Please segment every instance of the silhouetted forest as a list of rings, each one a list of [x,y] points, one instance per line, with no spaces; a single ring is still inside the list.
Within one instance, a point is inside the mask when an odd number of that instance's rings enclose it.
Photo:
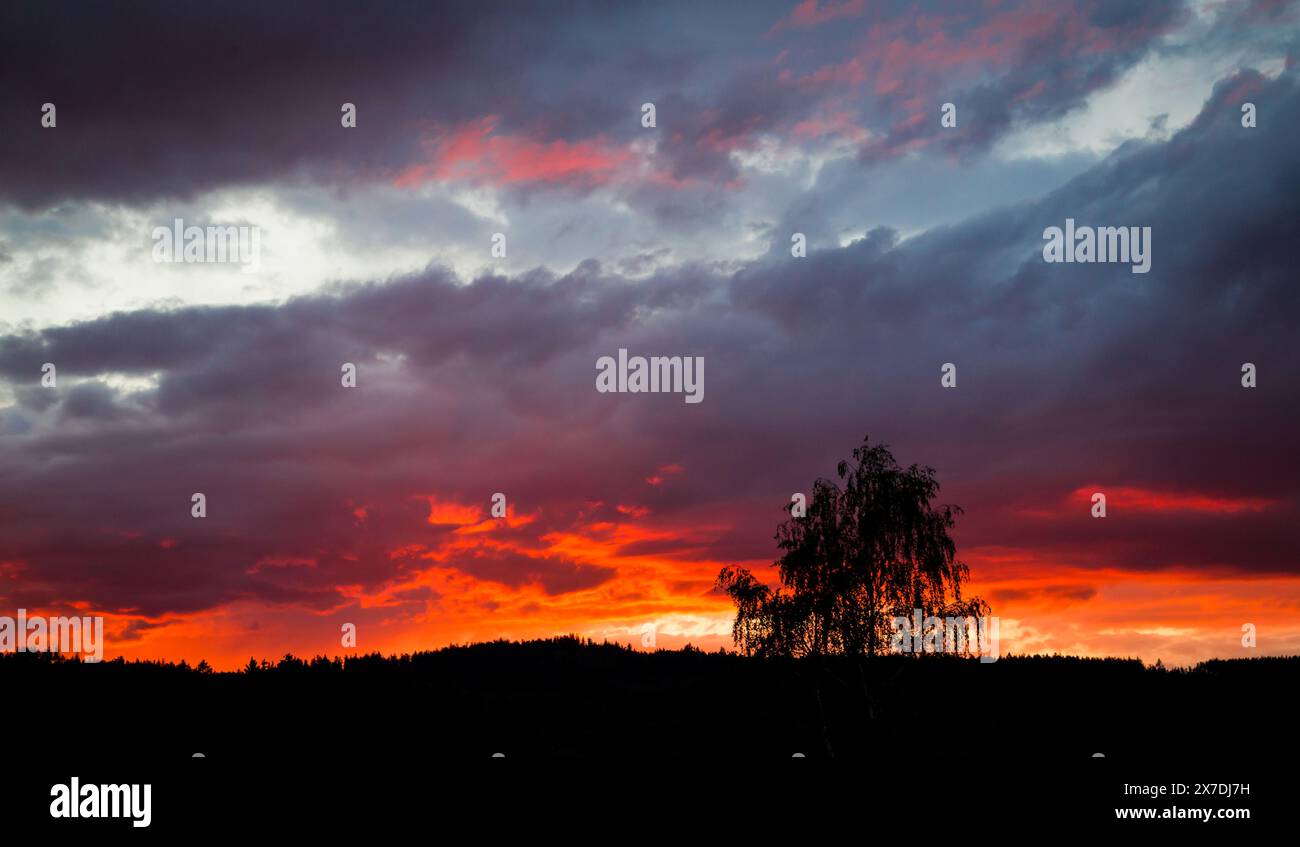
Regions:
[[[941,777],[945,763],[1106,756],[1145,758],[1295,751],[1295,687],[1300,657],[1208,661],[1186,670],[1144,666],[1139,660],[1009,655],[992,664],[952,655],[756,657],[694,649],[648,652],[567,637],[527,642],[491,642],[392,657],[376,655],[252,662],[241,672],[214,672],[205,665],[115,660],[95,664],[43,654],[0,654],[0,693],[13,716],[28,714],[39,731],[24,734],[21,721],[10,723],[9,748],[90,755],[141,756],[291,757],[330,753],[482,758],[499,752],[511,757],[787,758],[794,755],[908,763]]]

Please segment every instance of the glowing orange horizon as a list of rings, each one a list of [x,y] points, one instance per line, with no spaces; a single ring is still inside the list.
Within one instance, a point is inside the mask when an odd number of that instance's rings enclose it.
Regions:
[[[253,659],[365,653],[406,653],[499,638],[524,639],[572,634],[644,648],[648,626],[653,628],[653,646],[677,649],[688,643],[705,649],[730,648],[731,602],[711,590],[719,568],[740,563],[770,582],[777,580],[771,561],[723,562],[706,555],[708,541],[727,527],[705,520],[687,528],[659,523],[647,507],[625,504],[616,511],[621,520],[590,520],[569,531],[527,532],[538,516],[509,510],[505,519],[488,518],[485,510],[429,496],[429,524],[449,531],[436,543],[395,548],[389,554],[410,566],[380,589],[367,591],[360,585],[337,585],[345,603],[323,611],[240,600],[214,609],[153,619],[128,613],[106,614],[105,658],[205,661],[219,669],[237,669]],[[1001,654],[1058,652],[1086,656],[1126,656],[1184,666],[1210,657],[1300,654],[1300,576],[1257,577],[1174,568],[1149,573],[1065,565],[1028,550],[973,546],[962,554],[973,574],[965,592],[986,597],[1001,620]],[[476,556],[507,553],[541,566],[554,559],[611,570],[613,577],[579,590],[548,592],[542,581],[523,574],[515,586],[474,576],[456,567]],[[1237,509],[1197,496],[1170,496],[1147,501],[1176,508]],[[59,609],[28,609],[29,614],[100,614],[75,601]],[[340,629],[344,623],[357,624],[357,648],[343,648]],[[1241,646],[1243,624],[1255,625],[1259,644],[1252,650]],[[253,568],[312,566],[311,561],[261,560]],[[671,553],[644,553],[646,543],[671,544]]]

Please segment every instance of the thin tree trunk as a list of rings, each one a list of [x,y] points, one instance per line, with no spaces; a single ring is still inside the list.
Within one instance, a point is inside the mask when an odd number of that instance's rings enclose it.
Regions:
[[[830,739],[828,726],[826,720],[822,699],[820,692],[820,683],[815,683],[815,691],[823,733],[824,744],[829,757],[834,758],[833,750]]]

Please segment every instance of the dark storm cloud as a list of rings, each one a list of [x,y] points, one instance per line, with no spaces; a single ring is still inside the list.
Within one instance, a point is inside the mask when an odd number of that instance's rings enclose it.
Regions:
[[[19,387],[0,431],[0,563],[23,569],[6,587],[10,606],[73,599],[151,615],[205,608],[245,597],[326,610],[346,602],[338,586],[381,587],[430,565],[429,551],[478,578],[561,593],[604,583],[610,566],[547,552],[548,541],[616,520],[613,504],[644,510],[665,534],[614,541],[625,553],[735,561],[775,555],[771,534],[789,497],[832,469],[866,433],[891,444],[900,460],[936,466],[947,500],[967,507],[957,533],[961,548],[1002,547],[1077,567],[1297,573],[1300,369],[1292,348],[1300,307],[1293,271],[1299,214],[1300,87],[1292,70],[1274,82],[1249,72],[1221,82],[1198,119],[1167,142],[1132,144],[1039,201],[999,210],[906,240],[883,228],[843,249],[816,250],[795,260],[783,245],[736,273],[688,265],[630,281],[590,261],[563,277],[540,271],[461,284],[440,270],[265,306],[140,311],[0,338],[0,374]],[[608,395],[594,391],[595,360],[622,347],[641,353],[705,357],[705,402],[688,406],[679,395]],[[1041,232],[1069,217],[1085,224],[1152,227],[1152,271],[1133,275],[1127,265],[1045,265]],[[473,546],[450,527],[429,525],[429,498],[485,508],[495,490],[533,522],[496,528]],[[108,387],[107,374],[157,375],[157,387],[125,395]],[[1090,488],[1114,493],[1107,521],[1088,518]],[[1239,125],[1243,90],[1266,116],[1255,130]],[[59,364],[59,389],[36,386],[43,361]],[[343,361],[359,363],[358,388],[339,387]],[[1240,388],[1240,365],[1258,365],[1260,388]],[[207,494],[209,518],[190,518],[190,494]],[[940,388],[941,363],[958,365],[958,389]]]
[[[209,188],[309,176],[327,182],[386,177],[421,156],[422,135],[487,115],[500,115],[503,130],[570,140],[610,131],[628,137],[637,128],[643,94],[675,85],[694,55],[708,55],[705,35],[672,38],[667,24],[683,4],[647,4],[639,10],[601,3],[425,3],[388,6],[343,2],[226,3],[218,11],[198,4],[100,2],[73,7],[44,4],[7,4],[0,8],[0,56],[4,56],[5,84],[0,89],[0,194],[29,208],[46,208],[66,199],[98,199],[139,204],[161,197],[185,197]],[[340,105],[358,104],[358,127],[345,133],[339,126]],[[50,101],[58,108],[56,130],[40,127],[41,106]],[[744,27],[713,31],[744,35]],[[718,15],[693,9],[696,19]]]
[[[612,578],[616,571],[612,568],[590,565],[579,565],[572,562],[505,552],[477,552],[457,558],[457,568],[476,577],[514,587],[529,583],[539,583],[547,594],[554,595],[594,587]]]
[[[687,213],[738,176],[732,153],[752,147],[761,133],[789,133],[794,124],[845,109],[875,136],[862,150],[866,159],[897,153],[914,141],[938,138],[938,103],[960,100],[961,124],[944,143],[948,153],[981,149],[1014,124],[1057,118],[1134,63],[1179,15],[1174,3],[1089,3],[1066,7],[1019,3],[995,10],[992,31],[977,27],[965,2],[936,4],[918,18],[912,4],[873,5],[868,15],[813,28],[771,30],[792,5],[773,1],[734,4],[541,2],[368,5],[357,3],[227,3],[217,12],[195,3],[7,4],[0,9],[0,53],[5,63],[5,84],[0,89],[0,196],[33,211],[75,199],[140,204],[164,198],[188,198],[213,187],[311,180],[334,186],[361,180],[391,181],[412,165],[427,165],[444,141],[489,116],[498,135],[542,145],[604,139],[617,151],[648,134],[640,125],[640,104],[655,101],[659,111],[653,167],[658,179],[630,195],[650,208],[683,205],[667,195],[694,187]],[[344,131],[338,124],[344,101],[358,106],[358,127]],[[40,127],[41,106],[50,101],[59,109],[57,129]],[[569,184],[580,189],[600,182],[575,172]],[[511,188],[532,191],[526,179]],[[927,119],[910,122],[919,107]]]

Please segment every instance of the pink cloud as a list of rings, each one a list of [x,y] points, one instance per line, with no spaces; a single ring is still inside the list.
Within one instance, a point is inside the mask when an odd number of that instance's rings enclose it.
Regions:
[[[861,16],[865,8],[865,0],[845,0],[841,3],[828,2],[825,6],[819,6],[819,0],[804,0],[793,9],[789,17],[778,21],[768,33],[772,35],[784,28],[811,28],[838,19]]]
[[[425,145],[430,149],[430,160],[407,167],[395,177],[394,185],[408,187],[431,181],[478,181],[499,184],[528,183],[560,183],[593,186],[605,184],[635,164],[635,153],[599,137],[576,142],[561,140],[539,141],[516,135],[498,134],[498,117],[487,115]]]

